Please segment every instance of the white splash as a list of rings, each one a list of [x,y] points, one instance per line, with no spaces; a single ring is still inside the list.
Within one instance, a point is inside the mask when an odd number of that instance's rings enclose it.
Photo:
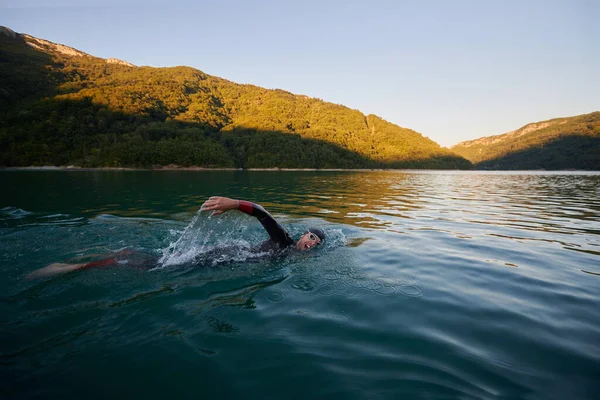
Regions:
[[[187,262],[191,262],[206,243],[208,239],[208,234],[205,234],[203,239],[199,244],[198,241],[199,237],[196,225],[200,219],[201,214],[200,209],[192,220],[184,230],[179,238],[175,242],[171,242],[167,248],[163,250],[161,258],[159,260],[158,264],[163,267],[167,266],[184,264]]]
[[[163,251],[158,263],[160,268],[196,263],[202,261],[215,265],[223,262],[242,261],[257,257],[257,253],[253,252],[251,242],[240,238],[240,234],[245,231],[247,227],[236,220],[224,215],[213,217],[207,212],[203,212],[199,210],[177,240],[173,242]]]

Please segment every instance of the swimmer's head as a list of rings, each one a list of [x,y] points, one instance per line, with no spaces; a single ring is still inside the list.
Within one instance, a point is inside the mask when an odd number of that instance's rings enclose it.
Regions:
[[[325,234],[322,229],[318,228],[310,227],[306,233],[302,235],[296,244],[296,248],[299,250],[308,250],[314,247],[323,243],[325,239]]]

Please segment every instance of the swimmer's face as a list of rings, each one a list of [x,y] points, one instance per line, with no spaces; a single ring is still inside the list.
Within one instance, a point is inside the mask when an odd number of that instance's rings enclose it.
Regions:
[[[315,234],[311,232],[308,232],[303,235],[300,238],[296,244],[296,248],[299,250],[308,250],[320,244],[321,242],[320,238]]]

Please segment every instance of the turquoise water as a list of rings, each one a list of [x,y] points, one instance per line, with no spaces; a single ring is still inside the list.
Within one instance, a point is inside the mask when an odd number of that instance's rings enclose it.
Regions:
[[[328,398],[359,399],[426,398],[597,399],[600,391],[600,173],[371,172],[115,171],[0,171],[0,361],[2,398],[247,398]],[[215,218],[197,210],[209,195],[221,195],[261,202],[297,238],[310,224],[324,227],[329,237],[325,246],[313,252],[276,259],[256,259],[242,250],[265,239],[261,226],[252,218],[235,211]],[[124,265],[84,270],[44,279],[28,280],[25,275],[50,263],[114,252],[130,248],[165,260],[150,271]],[[189,264],[196,254],[225,243],[241,247],[240,253],[198,266]]]

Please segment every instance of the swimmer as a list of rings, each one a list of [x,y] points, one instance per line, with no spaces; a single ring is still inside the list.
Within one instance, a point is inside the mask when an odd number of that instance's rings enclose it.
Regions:
[[[201,211],[212,211],[212,215],[218,215],[228,211],[236,209],[249,215],[256,217],[269,235],[269,239],[258,248],[262,251],[275,250],[279,250],[293,245],[297,250],[306,251],[322,243],[325,239],[325,234],[322,229],[312,227],[295,242],[290,236],[288,232],[260,205],[244,200],[237,200],[224,197],[214,196],[209,198],[201,207]]]
[[[323,243],[325,239],[325,232],[319,228],[311,227],[295,242],[290,236],[286,229],[281,226],[261,205],[243,200],[238,200],[225,197],[213,196],[201,205],[201,211],[212,211],[212,215],[218,215],[231,210],[238,210],[246,214],[256,217],[270,237],[258,247],[252,249],[256,252],[267,252],[271,254],[280,254],[285,250],[291,248],[301,251],[309,250]],[[122,250],[117,253],[99,255],[97,260],[85,263],[54,263],[32,272],[25,277],[29,279],[41,278],[87,268],[114,266],[121,264],[142,269],[150,269],[156,267],[158,258],[152,255],[126,250]],[[224,250],[236,250],[217,248],[213,250],[215,258]]]

